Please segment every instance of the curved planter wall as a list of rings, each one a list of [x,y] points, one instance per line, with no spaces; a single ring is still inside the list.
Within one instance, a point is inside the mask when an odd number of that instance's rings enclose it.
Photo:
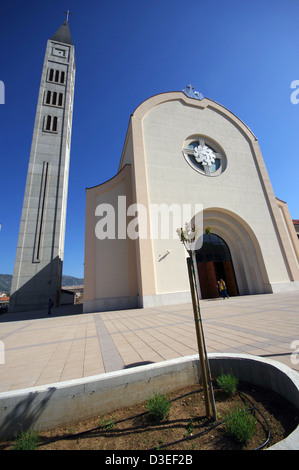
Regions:
[[[144,401],[157,391],[164,393],[198,382],[199,376],[198,355],[186,357],[95,376],[16,391],[0,393],[0,439],[4,440],[14,435],[15,431],[20,429],[20,423],[24,431],[31,429],[48,429],[112,411],[118,408],[130,405]],[[232,370],[241,381],[247,381],[275,391],[288,400],[299,409],[299,374],[281,363],[248,355],[224,354],[210,354],[209,357],[212,376],[216,376],[223,372]],[[299,426],[291,435],[270,449],[299,449]]]

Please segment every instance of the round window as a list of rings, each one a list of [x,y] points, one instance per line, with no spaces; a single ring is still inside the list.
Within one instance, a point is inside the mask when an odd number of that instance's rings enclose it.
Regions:
[[[199,137],[192,137],[186,140],[184,143],[183,153],[186,160],[190,165],[194,169],[202,174],[209,176],[217,176],[225,170],[226,166],[226,158],[223,151],[216,147],[214,143],[209,142],[206,138],[198,136]]]

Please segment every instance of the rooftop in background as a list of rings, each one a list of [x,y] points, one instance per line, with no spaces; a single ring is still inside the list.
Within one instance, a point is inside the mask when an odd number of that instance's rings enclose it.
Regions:
[[[62,286],[62,290],[65,290],[73,292],[79,292],[84,290],[84,285],[79,285],[75,286],[71,285],[72,286]]]

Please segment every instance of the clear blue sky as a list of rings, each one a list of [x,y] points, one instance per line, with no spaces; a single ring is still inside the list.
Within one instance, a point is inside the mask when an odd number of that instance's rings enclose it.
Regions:
[[[142,101],[157,93],[180,90],[190,83],[205,96],[222,104],[244,121],[257,136],[275,194],[278,198],[287,201],[292,218],[299,218],[298,196],[299,178],[299,106],[291,103],[291,82],[299,79],[299,2],[295,0],[188,0],[92,0],[85,2],[78,0],[27,1],[12,0],[1,3],[0,30],[0,79],[5,85],[5,104],[0,105],[1,204],[0,209],[0,274],[12,274],[13,270],[40,79],[47,39],[51,37],[65,19],[64,10],[71,9],[69,23],[76,54],[76,77],[64,265],[63,274],[83,277],[85,216],[85,188],[100,184],[116,174],[130,116]]]

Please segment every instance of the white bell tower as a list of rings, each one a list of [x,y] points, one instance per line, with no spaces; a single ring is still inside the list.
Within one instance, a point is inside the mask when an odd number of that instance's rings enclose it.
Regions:
[[[75,68],[74,48],[71,37],[68,22],[68,11],[66,20],[47,43],[38,98],[28,170],[14,270],[9,311],[13,312],[22,311],[27,311],[46,308],[50,298],[55,305],[59,305],[61,284],[64,246],[67,200],[73,107]]]

